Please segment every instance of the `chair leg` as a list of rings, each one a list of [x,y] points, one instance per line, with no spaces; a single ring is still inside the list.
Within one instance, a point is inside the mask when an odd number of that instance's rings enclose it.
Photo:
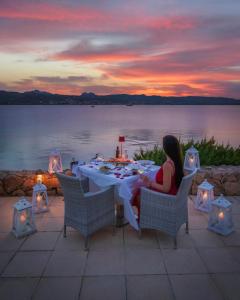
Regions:
[[[186,226],[185,230],[186,234],[189,234],[189,224],[187,220],[186,222]]]
[[[177,237],[174,237],[174,249],[177,249]]]
[[[64,238],[66,238],[66,225],[64,223]]]
[[[89,242],[89,238],[87,237],[89,236],[85,237],[84,242],[84,250],[87,251],[89,250],[88,244]]]
[[[116,234],[116,226],[115,222],[112,226],[112,235],[115,236]]]
[[[140,228],[139,227],[138,234],[138,238],[141,239],[142,239],[142,232]]]

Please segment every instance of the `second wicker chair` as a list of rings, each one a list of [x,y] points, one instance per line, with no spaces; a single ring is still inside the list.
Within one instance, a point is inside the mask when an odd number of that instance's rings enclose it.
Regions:
[[[61,185],[63,191],[64,197],[64,237],[66,237],[66,227],[69,226],[80,231],[80,233],[84,236],[85,240],[85,250],[89,249],[88,248],[88,240],[91,234],[92,234],[101,228],[110,224],[115,225],[114,193],[113,186],[100,191],[92,193],[88,192],[89,188],[88,182],[88,178],[80,179],[58,173],[56,175]]]

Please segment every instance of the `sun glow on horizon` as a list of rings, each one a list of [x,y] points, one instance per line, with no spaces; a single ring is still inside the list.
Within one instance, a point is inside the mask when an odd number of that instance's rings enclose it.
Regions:
[[[0,62],[1,66],[0,81],[0,89],[22,91],[38,89],[53,93],[78,95],[84,92],[93,92],[97,94],[112,94],[121,93],[172,96],[186,96],[190,95],[240,97],[240,37],[239,33],[240,19],[240,3],[225,0],[215,5],[206,0],[199,3],[194,4],[189,0],[183,0],[180,5],[177,0],[168,2],[152,0],[147,2],[134,0],[126,1],[107,0],[103,2],[97,0],[78,2],[70,0],[66,3],[50,0],[44,0],[39,3],[35,3],[23,0],[20,8],[16,0],[9,1],[4,0],[0,1]]]

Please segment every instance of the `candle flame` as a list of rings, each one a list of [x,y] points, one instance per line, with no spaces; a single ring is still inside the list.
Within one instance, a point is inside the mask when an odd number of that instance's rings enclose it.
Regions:
[[[221,211],[218,215],[219,219],[222,220],[224,219],[224,213],[222,212]]]
[[[37,183],[41,184],[42,182],[42,175],[37,175]]]
[[[208,194],[205,190],[203,193],[203,199],[206,200],[208,196]]]
[[[20,218],[20,222],[23,223],[26,221],[26,216],[23,214],[21,214]]]
[[[36,200],[38,201],[36,202],[40,202],[42,199],[41,195],[37,195]]]

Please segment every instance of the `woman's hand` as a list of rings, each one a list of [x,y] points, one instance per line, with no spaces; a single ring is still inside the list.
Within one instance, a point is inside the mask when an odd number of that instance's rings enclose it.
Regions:
[[[151,185],[151,180],[146,176],[141,174],[140,177],[145,185],[146,187],[150,187]]]

